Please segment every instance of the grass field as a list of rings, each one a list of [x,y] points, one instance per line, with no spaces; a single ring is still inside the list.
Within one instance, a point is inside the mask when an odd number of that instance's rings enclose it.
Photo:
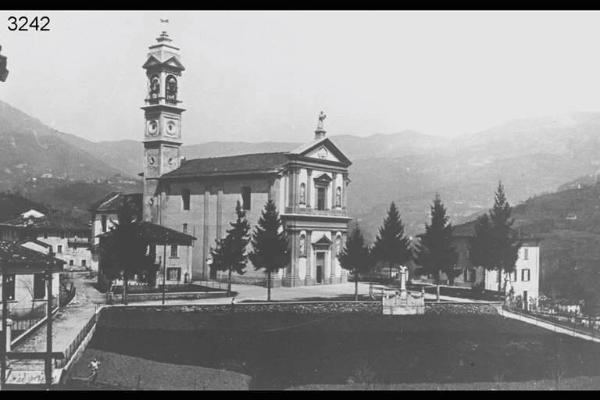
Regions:
[[[240,373],[251,377],[250,387],[254,389],[278,389],[304,387],[337,388],[341,385],[378,388],[410,384],[418,388],[436,388],[448,386],[485,385],[516,382],[531,388],[531,381],[585,383],[583,387],[589,387],[589,377],[600,377],[600,345],[547,331],[521,322],[492,315],[458,315],[454,314],[394,317],[362,314],[298,314],[266,313],[182,314],[157,312],[152,318],[165,318],[164,326],[177,326],[179,317],[195,328],[186,330],[140,330],[131,325],[118,329],[99,326],[87,352],[96,351],[110,352],[162,363],[197,366]],[[174,370],[169,379],[176,384],[180,379]],[[598,379],[592,378],[592,385],[598,386]],[[182,380],[180,388],[186,388]]]

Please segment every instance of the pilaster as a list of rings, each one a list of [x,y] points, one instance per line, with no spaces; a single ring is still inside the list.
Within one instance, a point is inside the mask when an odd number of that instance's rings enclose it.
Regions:
[[[210,214],[209,207],[210,196],[210,192],[209,188],[206,188],[204,194],[204,204],[203,227],[203,258],[202,262],[203,268],[203,279],[209,279],[209,274],[207,260],[209,253],[209,218]]]
[[[311,207],[312,191],[312,184],[313,186],[312,177],[312,169],[307,169],[307,177],[306,198],[306,207],[309,208]]]

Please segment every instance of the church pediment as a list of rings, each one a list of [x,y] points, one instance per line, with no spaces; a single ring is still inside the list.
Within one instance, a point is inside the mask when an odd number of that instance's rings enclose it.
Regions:
[[[311,158],[350,165],[351,163],[348,158],[344,155],[338,147],[334,145],[332,141],[326,138],[320,140],[301,147],[292,152],[301,156]]]
[[[326,173],[314,178],[315,183],[322,183],[327,184],[332,181],[332,178]]]

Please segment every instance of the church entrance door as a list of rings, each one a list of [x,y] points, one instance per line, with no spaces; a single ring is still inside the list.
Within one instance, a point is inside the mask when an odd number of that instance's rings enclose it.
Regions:
[[[323,272],[325,264],[325,252],[317,252],[316,255],[316,283],[320,284],[323,280]]]

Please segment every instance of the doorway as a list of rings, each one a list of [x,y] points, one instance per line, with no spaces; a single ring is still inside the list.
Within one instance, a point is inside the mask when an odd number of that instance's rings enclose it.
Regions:
[[[325,253],[323,252],[317,252],[316,255],[316,283],[320,284],[323,280],[323,272],[325,264]]]

